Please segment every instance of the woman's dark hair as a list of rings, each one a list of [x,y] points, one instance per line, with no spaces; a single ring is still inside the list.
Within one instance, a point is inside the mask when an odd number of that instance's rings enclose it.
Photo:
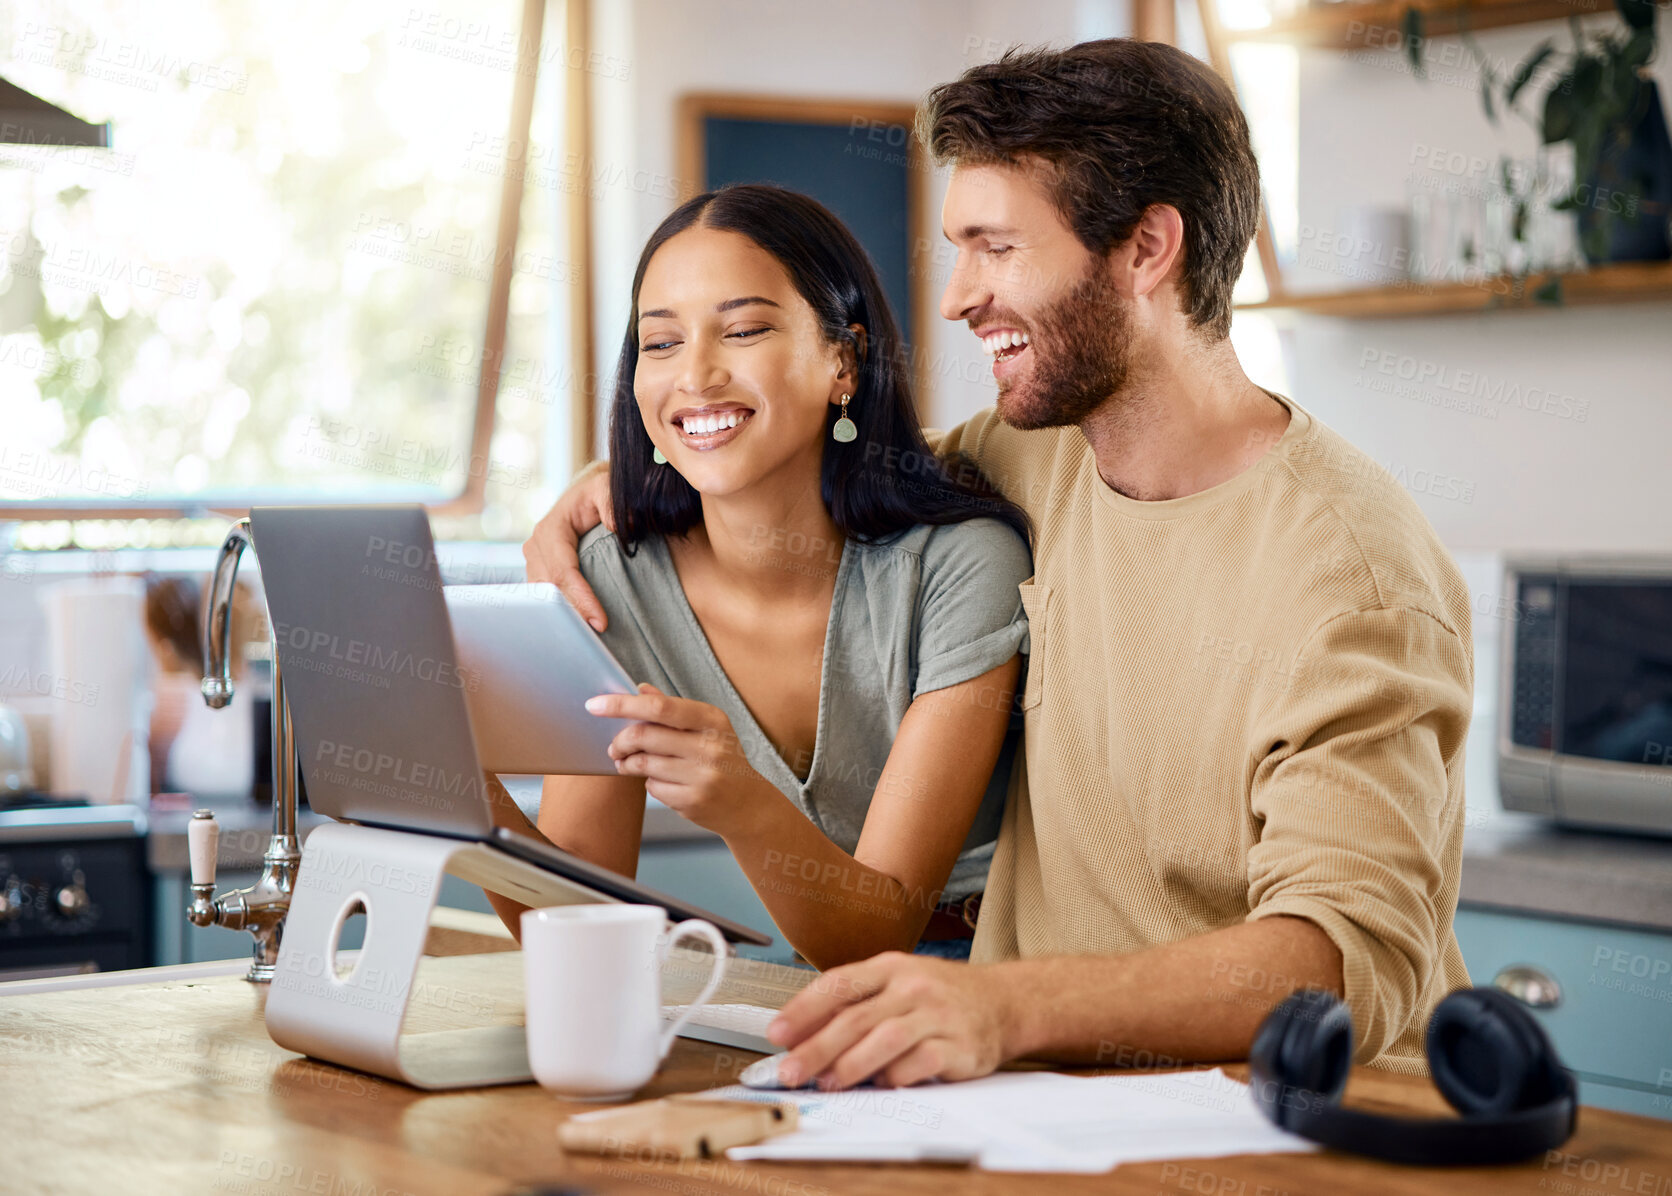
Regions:
[[[827,415],[821,474],[822,498],[843,536],[869,543],[920,524],[945,525],[985,516],[1001,520],[1027,539],[1030,525],[1021,509],[997,493],[972,463],[938,461],[923,437],[908,384],[902,338],[875,271],[863,248],[835,215],[810,197],[776,186],[743,183],[696,196],[670,214],[649,238],[638,264],[632,287],[632,309],[618,364],[610,423],[611,495],[618,535],[629,553],[647,536],[682,536],[701,520],[700,495],[674,468],[652,463],[653,446],[634,398],[640,288],[649,262],[665,241],[696,225],[743,234],[783,265],[797,291],[811,305],[827,341],[854,347],[857,375],[848,412],[859,433],[850,443],[835,442],[829,431],[841,414],[834,406]],[[866,331],[862,341],[849,326],[857,324]]]
[[[1061,49],[1011,49],[998,60],[968,68],[960,78],[932,89],[918,116],[918,135],[937,163],[1024,165],[1029,158],[1045,162],[1044,177],[1058,210],[1086,248],[1100,255],[1128,239],[1148,206],[1164,203],[1178,210],[1184,227],[1183,304],[1192,324],[1217,339],[1229,336],[1232,291],[1257,225],[1261,188],[1247,122],[1226,82],[1207,65],[1168,44],[1108,38]]]
[[[170,647],[185,668],[200,675],[204,672],[201,629],[200,593],[197,581],[188,577],[168,577],[148,572],[145,576],[146,603],[145,614],[147,627],[155,641]]]

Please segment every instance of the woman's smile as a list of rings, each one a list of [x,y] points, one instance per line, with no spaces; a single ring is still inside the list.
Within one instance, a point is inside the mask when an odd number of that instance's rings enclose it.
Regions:
[[[678,432],[680,440],[684,445],[697,451],[709,451],[725,445],[736,438],[754,415],[754,410],[733,404],[725,404],[679,410],[669,421]]]

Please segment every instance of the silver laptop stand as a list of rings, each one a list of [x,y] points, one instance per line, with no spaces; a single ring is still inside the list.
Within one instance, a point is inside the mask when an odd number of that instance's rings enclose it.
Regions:
[[[286,1049],[431,1090],[526,1082],[532,1079],[523,1025],[487,1025],[403,1034],[402,1030],[442,878],[449,874],[535,907],[614,900],[481,843],[349,824],[329,824],[316,828],[307,839],[266,1004],[265,1021],[272,1040]],[[345,922],[363,904],[366,914],[365,939],[356,959],[339,963],[336,946]]]

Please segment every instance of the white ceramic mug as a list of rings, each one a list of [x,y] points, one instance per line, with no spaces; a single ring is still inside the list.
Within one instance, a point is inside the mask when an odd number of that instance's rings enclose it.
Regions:
[[[719,929],[704,920],[685,920],[665,932],[666,913],[657,905],[587,904],[528,910],[521,915],[527,1045],[530,1065],[537,1082],[556,1094],[595,1101],[624,1100],[652,1078],[679,1030],[695,1010],[712,996],[724,973],[728,947]],[[665,1027],[662,1021],[661,967],[674,942],[689,935],[707,940],[716,956],[708,981],[682,1017]]]

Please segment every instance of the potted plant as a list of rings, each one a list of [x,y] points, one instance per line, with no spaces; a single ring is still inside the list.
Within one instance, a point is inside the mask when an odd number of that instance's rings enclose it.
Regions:
[[[1572,49],[1559,51],[1553,38],[1540,42],[1514,70],[1499,78],[1488,58],[1472,45],[1481,63],[1481,97],[1488,118],[1496,124],[1500,110],[1513,112],[1533,125],[1544,145],[1571,144],[1574,165],[1571,190],[1552,201],[1553,209],[1574,212],[1583,251],[1590,262],[1667,260],[1672,254],[1667,230],[1672,216],[1672,146],[1658,88],[1642,71],[1656,53],[1656,0],[1613,0],[1624,27],[1588,34],[1577,18],[1569,16]],[[1415,74],[1423,75],[1421,13],[1412,7],[1404,16],[1405,47]],[[1513,226],[1518,240],[1526,224],[1526,209],[1537,187],[1523,194],[1508,185],[1508,169],[1503,172],[1514,207]],[[1549,84],[1534,116],[1524,107],[1536,81]]]

